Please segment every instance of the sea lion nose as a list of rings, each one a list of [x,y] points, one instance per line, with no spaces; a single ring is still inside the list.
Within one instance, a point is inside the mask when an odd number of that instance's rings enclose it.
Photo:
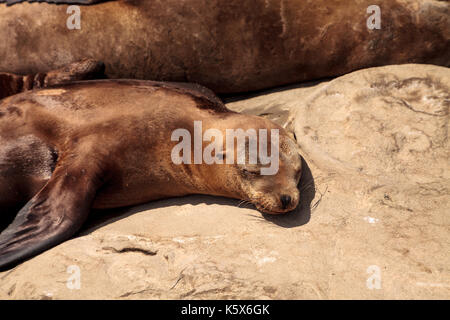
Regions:
[[[288,195],[281,195],[280,199],[282,204],[283,209],[285,209],[290,205],[291,201],[291,197]]]

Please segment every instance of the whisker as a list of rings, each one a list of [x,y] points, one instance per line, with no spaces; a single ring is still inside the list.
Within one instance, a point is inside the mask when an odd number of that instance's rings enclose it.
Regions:
[[[303,191],[310,188],[311,186],[312,188],[313,183],[312,181],[310,182],[305,185],[301,187],[300,191]]]
[[[239,207],[245,203],[245,200],[241,200],[241,202],[240,200],[237,206],[238,207]]]
[[[250,201],[246,200],[242,200],[238,203],[237,207],[241,207],[242,206],[244,208],[248,206],[249,204],[252,205],[252,203]]]
[[[254,204],[249,201],[246,201],[244,205],[245,205],[245,207],[251,206]]]

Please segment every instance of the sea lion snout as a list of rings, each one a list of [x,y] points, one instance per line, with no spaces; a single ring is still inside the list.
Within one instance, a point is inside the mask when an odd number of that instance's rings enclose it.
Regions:
[[[295,189],[290,192],[288,192],[281,194],[266,195],[259,198],[254,202],[255,207],[262,213],[271,214],[284,214],[293,211],[298,206],[299,202],[299,190]]]
[[[282,192],[277,202],[278,207],[274,213],[287,213],[294,210],[298,206],[299,202],[300,194],[299,196],[299,191],[296,187],[291,190],[287,190]]]

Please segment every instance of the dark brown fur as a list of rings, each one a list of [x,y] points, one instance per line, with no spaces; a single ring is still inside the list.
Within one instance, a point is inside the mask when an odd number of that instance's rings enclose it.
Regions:
[[[122,0],[81,7],[81,30],[69,30],[66,26],[67,6],[41,3],[24,3],[8,7],[0,5],[0,71],[21,74],[33,74],[55,69],[86,57],[105,62],[108,78],[123,78],[194,82],[204,85],[217,93],[244,92],[320,78],[341,75],[358,69],[391,64],[424,63],[450,66],[450,6],[448,1],[392,0],[320,0],[310,1],[288,0],[240,0],[144,1]],[[366,22],[369,15],[366,11],[369,5],[379,5],[381,9],[381,30],[368,30]]]

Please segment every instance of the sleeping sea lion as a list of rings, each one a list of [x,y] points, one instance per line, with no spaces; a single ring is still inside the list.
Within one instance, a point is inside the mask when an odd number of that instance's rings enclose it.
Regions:
[[[31,90],[0,100],[0,211],[2,216],[16,213],[17,208],[22,207],[13,221],[0,235],[0,268],[5,269],[67,240],[79,230],[92,208],[112,208],[134,205],[158,199],[193,194],[216,195],[246,200],[254,204],[260,211],[275,214],[291,211],[298,205],[300,195],[297,186],[301,173],[301,159],[296,142],[279,126],[266,119],[232,112],[209,90],[199,85],[132,80],[89,80],[43,89]],[[258,132],[258,153],[262,150],[262,132],[270,133],[270,139],[265,142],[271,156],[278,154],[276,172],[264,176],[261,171],[269,165],[259,157],[255,163],[232,161],[240,155],[237,145],[228,144],[229,130],[241,130],[245,132]],[[207,132],[215,134],[214,142],[222,142],[223,148],[210,153],[218,158],[211,163],[196,159],[197,155],[207,155]],[[194,137],[194,144],[182,151],[185,162],[178,163],[174,159],[181,153],[173,151],[178,146],[176,132]],[[202,142],[195,141],[198,134],[205,137]],[[245,137],[246,146],[252,143],[250,137]],[[245,158],[252,158],[246,153]]]

